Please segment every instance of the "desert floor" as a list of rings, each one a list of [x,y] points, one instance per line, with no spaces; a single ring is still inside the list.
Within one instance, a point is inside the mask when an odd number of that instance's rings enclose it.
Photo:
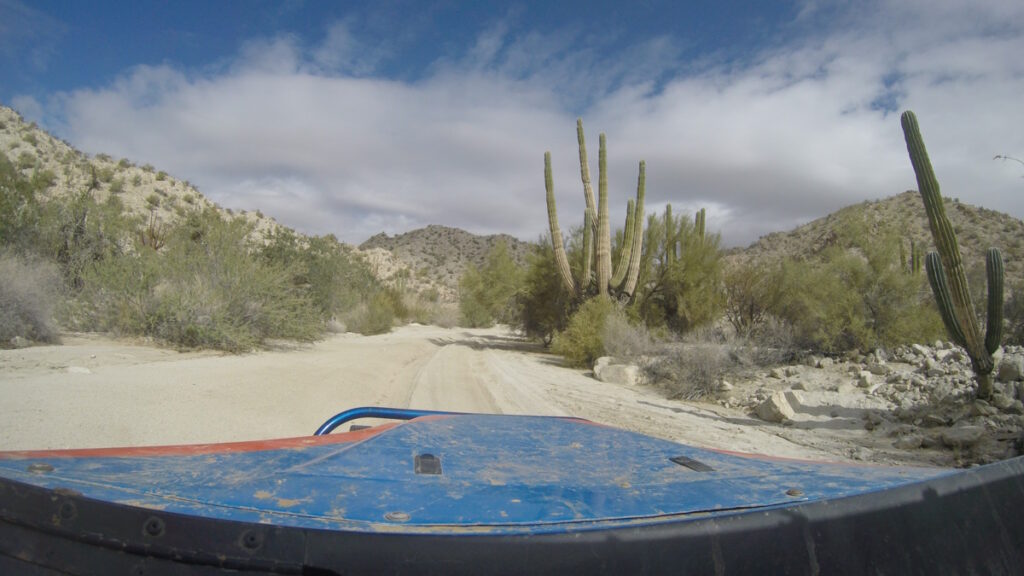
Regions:
[[[589,372],[562,367],[558,359],[503,328],[469,330],[409,325],[382,336],[334,335],[312,345],[282,344],[275,349],[242,355],[175,351],[136,341],[123,341],[92,334],[66,334],[61,345],[0,351],[0,450],[72,448],[224,442],[310,435],[328,416],[355,406],[383,406],[509,414],[568,415],[693,445],[782,456],[843,461],[863,458],[865,433],[859,421],[850,426],[816,425],[789,427],[761,421],[744,412],[709,403],[669,401],[657,389],[600,383]],[[904,463],[917,463],[910,452]],[[900,462],[899,456],[881,461]]]

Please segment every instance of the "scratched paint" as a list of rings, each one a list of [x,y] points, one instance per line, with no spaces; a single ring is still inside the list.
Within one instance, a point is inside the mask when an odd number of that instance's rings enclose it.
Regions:
[[[666,522],[784,506],[800,502],[863,494],[954,472],[940,469],[894,468],[760,458],[692,447],[573,419],[545,417],[464,415],[423,418],[357,434],[230,445],[203,445],[193,451],[185,447],[113,450],[0,453],[0,476],[50,488],[62,487],[92,498],[200,516],[290,526],[394,533],[481,534],[551,533]],[[431,453],[441,461],[442,474],[416,474],[415,457]],[[680,456],[703,464],[702,472],[674,462]]]

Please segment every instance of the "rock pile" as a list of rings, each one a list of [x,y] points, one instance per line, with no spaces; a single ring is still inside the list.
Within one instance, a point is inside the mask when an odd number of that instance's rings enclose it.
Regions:
[[[1024,451],[1024,348],[1006,347],[998,359],[995,394],[990,401],[975,399],[975,382],[969,359],[964,351],[948,343],[937,342],[934,346],[913,345],[889,351],[879,350],[865,356],[844,361],[812,356],[804,365],[774,368],[720,394],[718,401],[724,406],[741,408],[759,419],[795,428],[809,429],[831,425],[827,421],[859,419],[875,445],[885,437],[895,450],[934,450],[948,452],[933,459],[937,463],[964,465],[988,462],[1014,456]]]

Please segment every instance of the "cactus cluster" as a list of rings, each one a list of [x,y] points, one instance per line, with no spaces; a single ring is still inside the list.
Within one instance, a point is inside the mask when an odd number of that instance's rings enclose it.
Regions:
[[[550,152],[545,152],[544,158],[545,182],[550,233],[557,269],[567,290],[576,298],[581,298],[593,293],[601,297],[606,297],[613,294],[627,299],[633,296],[639,275],[642,248],[645,184],[645,163],[640,160],[636,199],[628,203],[622,250],[613,272],[611,262],[611,232],[608,213],[606,138],[602,132],[599,138],[599,172],[598,195],[596,207],[590,177],[582,120],[577,119],[577,129],[581,175],[586,205],[584,216],[584,257],[581,278],[574,278],[566,253],[558,221],[554,192]],[[592,270],[596,270],[596,278],[592,278]]]
[[[937,251],[928,253],[925,261],[928,277],[946,328],[955,343],[965,348],[971,360],[978,386],[977,395],[981,398],[990,398],[993,392],[992,374],[994,367],[993,355],[1001,345],[1003,318],[1003,261],[998,249],[990,248],[986,256],[988,291],[986,333],[983,339],[970,295],[956,236],[945,212],[939,186],[921,136],[916,117],[910,110],[901,115],[901,122],[909,154],[916,176]]]

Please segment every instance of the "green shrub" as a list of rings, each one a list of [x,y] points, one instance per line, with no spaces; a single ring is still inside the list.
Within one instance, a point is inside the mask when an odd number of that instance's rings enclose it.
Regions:
[[[394,312],[392,306],[392,299],[383,293],[378,293],[365,304],[351,313],[347,323],[349,330],[364,335],[373,335],[386,333],[391,330],[394,320]]]
[[[572,307],[572,297],[566,290],[558,275],[553,251],[550,241],[542,240],[532,245],[523,281],[523,287],[519,294],[517,303],[519,312],[518,323],[519,327],[528,337],[541,339],[547,346],[551,344],[553,335],[567,327]]]
[[[118,177],[113,179],[110,183],[109,187],[109,191],[114,194],[118,194],[123,192],[125,183],[124,178]]]
[[[605,324],[611,315],[624,314],[609,298],[593,298],[585,302],[569,320],[567,328],[554,336],[551,348],[554,353],[563,356],[568,364],[577,367],[591,367],[596,359],[607,354],[603,340]]]
[[[507,323],[514,323],[516,319],[516,297],[522,286],[522,272],[513,259],[504,241],[498,241],[488,253],[485,264],[480,269],[473,265],[469,265],[460,280],[460,297],[459,301],[464,325],[471,327],[488,327],[496,322]]]
[[[156,175],[155,177],[156,181],[162,181],[166,180],[167,176],[166,172],[163,171],[159,171]]]
[[[868,229],[863,219],[854,215],[844,215],[838,225],[836,241],[810,261],[784,261],[772,282],[779,288],[779,298],[772,306],[772,312],[792,326],[797,346],[828,353],[856,350],[864,352],[882,346],[934,341],[944,333],[941,319],[927,291],[924,274],[909,274],[900,266],[897,237],[892,231]]]
[[[87,316],[96,328],[124,333],[152,335],[182,347],[205,347],[237,352],[247,351],[271,339],[314,340],[322,334],[324,323],[307,293],[292,283],[289,270],[284,266],[258,258],[253,254],[248,238],[249,228],[239,221],[225,221],[212,211],[190,214],[185,224],[172,230],[162,252],[139,249],[130,254],[95,262],[84,276],[84,286],[78,300],[90,305],[80,305],[76,311]]]
[[[60,294],[61,278],[56,266],[36,258],[26,258],[6,252],[0,252],[0,347],[8,347],[16,337],[36,342],[55,342],[58,338],[58,331],[53,319],[53,313]]]

